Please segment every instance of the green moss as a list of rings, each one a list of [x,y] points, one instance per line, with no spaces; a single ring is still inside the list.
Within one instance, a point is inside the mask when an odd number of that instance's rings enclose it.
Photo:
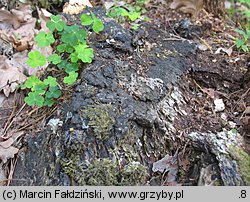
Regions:
[[[87,185],[100,186],[109,186],[114,185],[112,186],[118,185],[117,176],[118,173],[116,168],[116,164],[114,164],[111,160],[107,159],[97,159],[91,164],[89,166],[85,171],[84,169],[84,177]]]
[[[119,148],[118,150],[123,153],[128,161],[127,163],[129,163],[131,161],[138,160],[139,158],[138,154],[136,150],[136,128],[130,126],[128,130],[126,135],[122,138],[118,140],[117,147]]]
[[[250,184],[250,157],[245,151],[238,147],[234,146],[235,147],[231,147],[230,150],[229,150],[232,157],[232,158],[236,160],[239,167],[238,167],[240,175],[242,176],[243,180],[248,187]]]
[[[118,185],[117,177],[118,173],[117,174],[116,166],[111,160],[107,159],[98,159],[94,160],[91,164],[88,165],[84,164],[80,157],[80,155],[76,153],[72,153],[69,155],[67,155],[67,157],[63,159],[61,164],[63,169],[63,172],[69,176],[72,182],[72,186],[76,184],[82,186],[86,185],[101,186],[105,186]]]
[[[116,121],[112,118],[114,117],[110,117],[107,111],[108,111],[110,105],[97,105],[93,106],[89,106],[82,110],[83,112],[83,116],[87,117],[89,120],[88,126],[89,125],[94,130],[94,134],[98,139],[105,140],[112,129],[115,122]]]
[[[84,170],[84,166],[81,160],[79,151],[72,151],[74,150],[67,152],[66,157],[61,160],[61,164],[63,172],[68,175],[72,182],[72,185],[74,185],[74,183],[78,183],[76,184],[82,186],[86,185],[83,174]]]
[[[123,169],[122,173],[121,174],[122,178],[121,183],[122,186],[134,186],[145,185],[146,181],[149,176],[147,169],[147,168],[138,162],[131,162],[130,164],[126,165]]]

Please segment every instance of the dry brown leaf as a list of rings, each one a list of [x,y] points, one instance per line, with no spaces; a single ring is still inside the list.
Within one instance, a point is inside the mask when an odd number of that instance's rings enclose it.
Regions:
[[[25,63],[28,58],[28,50],[38,50],[47,57],[47,56],[51,55],[53,50],[52,47],[48,47],[40,49],[34,43],[34,38],[40,30],[35,30],[36,23],[36,19],[32,17],[31,12],[30,6],[26,5],[21,5],[17,10],[5,11],[0,10],[0,40],[4,41],[7,45],[4,51],[10,53],[13,47],[18,51],[13,55],[11,60],[9,60],[4,56],[0,56],[0,91],[3,91],[6,96],[8,97],[10,93],[14,91],[18,85],[26,80],[26,75],[32,75],[47,67],[39,68],[31,68]],[[44,11],[44,10],[39,12],[44,14],[39,15],[41,20],[41,30],[47,32],[48,30],[46,26],[46,17],[42,17],[49,14]],[[3,25],[1,27],[1,23],[6,23]],[[11,50],[8,52],[8,46]],[[6,17],[3,18],[2,19],[1,15]]]
[[[14,94],[12,94],[8,97],[5,96],[4,93],[0,92],[0,111],[2,111],[2,112],[7,109],[11,109],[15,106],[15,102],[16,102]],[[0,119],[4,120],[2,119],[6,118],[6,114],[4,113],[0,113]],[[0,128],[0,130],[0,135],[2,132]],[[0,140],[1,142],[1,138],[0,136]]]
[[[249,124],[250,117],[248,116],[244,116],[246,117],[242,117],[240,121],[246,126],[250,125]]]
[[[85,6],[92,7],[93,7],[91,3],[90,4],[89,0],[70,0],[67,4],[66,2],[63,8],[63,11],[64,13],[73,15],[74,14],[78,14],[85,8],[87,7]]]
[[[11,146],[17,139],[19,137],[25,133],[22,131],[18,131],[20,132],[10,132],[8,139],[4,138],[6,137],[1,137],[0,140],[0,160],[1,158],[4,164],[9,158],[13,158],[15,154],[20,150],[16,148],[12,146]]]
[[[249,115],[250,113],[250,106],[247,106],[244,112],[244,114]]]
[[[42,8],[40,10],[37,6],[37,10],[39,18],[41,23],[40,22],[41,27],[41,31],[42,30],[46,32],[50,31],[49,30],[46,25],[47,22],[50,21],[50,17],[52,14],[46,10]]]
[[[8,159],[13,158],[14,158],[14,156],[17,152],[18,154],[19,149],[15,148],[16,147],[11,146],[7,148],[4,148],[0,146],[0,159],[4,162],[2,163],[6,163]]]
[[[13,144],[14,140],[13,138],[10,138],[5,141],[1,142],[0,143],[0,147],[7,149],[9,147]]]
[[[196,18],[198,14],[201,10],[203,6],[203,0],[175,0],[171,3],[170,8],[173,9],[180,9],[182,12],[187,13],[192,15],[192,17]]]
[[[223,48],[222,47],[218,48],[215,52],[215,54],[219,54],[221,51],[224,52],[229,56],[231,56],[231,55],[233,51],[232,47],[228,48]]]
[[[166,155],[165,157],[158,161],[153,163],[153,166],[152,171],[155,172],[159,171],[159,172],[163,173],[171,163],[171,162],[173,158],[173,156]]]
[[[19,28],[20,27],[22,23],[26,22],[31,18],[32,18],[30,6],[28,5],[22,5],[17,9],[19,10],[13,9],[10,11],[4,10],[0,10],[0,25],[1,23],[0,29],[7,28],[11,27],[8,25],[10,25],[15,29]]]
[[[7,98],[8,97],[10,93],[14,91],[13,88],[12,84],[14,83],[19,84],[25,81],[26,80],[26,76],[21,72],[19,71],[17,67],[10,67],[7,62],[8,59],[4,56],[0,56],[0,76],[1,74],[0,83],[0,91],[4,90],[3,91]]]

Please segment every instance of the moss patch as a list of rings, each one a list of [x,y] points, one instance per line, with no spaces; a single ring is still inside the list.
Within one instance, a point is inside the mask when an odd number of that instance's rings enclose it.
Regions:
[[[243,180],[246,184],[248,187],[250,184],[250,157],[245,151],[238,147],[234,146],[235,147],[231,147],[230,150],[229,150],[232,157],[234,159],[237,161],[239,168],[239,172],[241,175],[243,179]]]
[[[121,185],[126,186],[134,186],[145,185],[146,181],[149,176],[148,171],[147,173],[147,168],[138,162],[131,162],[130,164],[126,165],[123,169],[122,173],[121,174],[122,178],[121,181]]]
[[[112,186],[118,185],[117,177],[117,173],[116,166],[111,160],[107,159],[97,159],[85,170],[84,171],[84,177],[87,185],[100,186],[109,186],[114,185]]]
[[[83,116],[89,119],[89,121],[88,125],[94,130],[94,134],[98,139],[105,140],[112,129],[115,122],[114,118],[110,116],[109,115],[108,113],[109,105],[96,105],[94,106],[89,106],[82,110],[83,114]]]

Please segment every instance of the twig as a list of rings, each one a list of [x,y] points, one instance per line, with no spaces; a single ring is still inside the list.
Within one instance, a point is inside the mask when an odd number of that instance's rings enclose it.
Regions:
[[[4,137],[13,123],[14,121],[14,117],[13,116],[9,116],[12,117],[12,121],[10,122],[8,126],[6,125],[8,127],[4,128],[4,132],[3,135]],[[19,115],[26,105],[26,103],[24,104],[23,105],[20,109],[16,114],[15,117],[17,117]]]
[[[213,53],[212,48],[205,40],[206,39],[202,39],[202,38],[198,36],[198,37],[209,49],[211,53]]]

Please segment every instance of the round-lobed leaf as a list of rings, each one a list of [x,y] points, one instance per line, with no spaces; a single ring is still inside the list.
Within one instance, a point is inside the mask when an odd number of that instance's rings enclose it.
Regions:
[[[46,23],[46,25],[49,29],[49,30],[53,32],[56,28],[57,31],[62,31],[66,25],[66,23],[65,22],[61,20],[61,16],[59,15],[52,15],[51,18],[51,20]]]
[[[95,33],[99,33],[100,32],[104,29],[104,25],[100,19],[96,18],[95,17],[92,28]]]
[[[52,77],[53,76],[48,76],[48,78],[44,80],[44,84],[51,86],[49,87],[54,87],[58,85],[56,78]]]
[[[68,74],[70,75],[66,77],[65,76],[63,82],[66,84],[71,85],[77,80],[78,74],[77,72],[69,72]]]
[[[80,19],[82,23],[83,26],[87,26],[92,24],[93,22],[93,20],[90,15],[86,14],[82,14],[82,15]]]
[[[46,64],[46,57],[39,52],[40,51],[31,51],[33,52],[29,52],[28,55],[28,60],[26,60],[26,64],[27,64],[32,68],[36,68],[40,66],[42,66]]]
[[[45,47],[50,45],[50,44],[55,42],[55,40],[52,33],[46,33],[42,31],[43,32],[41,32],[35,37],[35,41],[36,41],[39,47]]]
[[[37,106],[43,106],[44,102],[44,97],[38,94],[40,93],[37,92],[30,92],[27,97],[25,97],[24,101],[30,106],[36,105]]]
[[[61,61],[61,57],[60,56],[56,54],[53,54],[48,57],[48,62],[51,62],[56,65],[57,63],[58,65]]]

